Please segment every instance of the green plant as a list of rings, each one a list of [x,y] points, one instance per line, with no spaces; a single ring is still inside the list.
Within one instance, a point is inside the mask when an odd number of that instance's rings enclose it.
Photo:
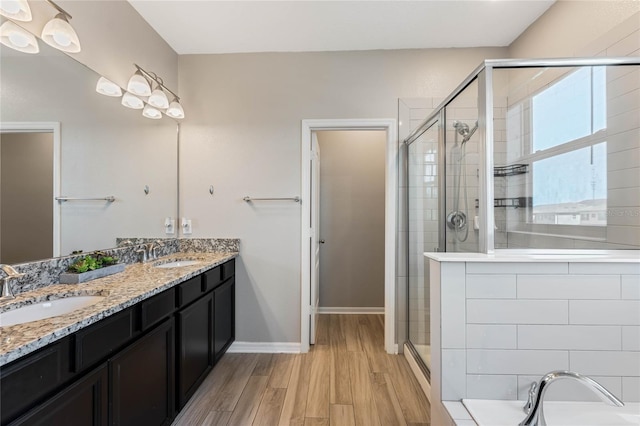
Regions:
[[[67,272],[76,273],[81,273],[98,269],[116,264],[119,260],[116,258],[111,256],[107,256],[102,252],[97,251],[92,255],[88,255],[78,260],[68,267]]]

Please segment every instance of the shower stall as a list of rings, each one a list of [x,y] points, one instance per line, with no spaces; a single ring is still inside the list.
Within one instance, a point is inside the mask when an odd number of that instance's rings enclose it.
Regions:
[[[401,102],[399,110],[405,176],[400,179],[405,192],[400,209],[406,220],[404,251],[406,258],[406,349],[411,352],[428,379],[430,366],[430,304],[429,267],[422,253],[435,251],[493,253],[497,250],[540,252],[567,250],[640,249],[640,61],[638,57],[607,58],[603,57],[536,60],[486,60],[436,107],[430,100]]]

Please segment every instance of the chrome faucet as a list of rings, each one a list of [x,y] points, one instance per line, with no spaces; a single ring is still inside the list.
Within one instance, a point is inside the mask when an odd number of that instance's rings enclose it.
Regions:
[[[1,279],[1,290],[0,299],[10,299],[14,298],[10,285],[10,280],[18,278],[23,276],[26,274],[17,272],[12,266],[4,264],[0,264],[0,269],[7,275]]]
[[[609,402],[613,405],[621,407],[625,404],[601,385],[594,380],[586,376],[576,373],[568,371],[554,371],[545,375],[538,383],[536,387],[532,386],[529,392],[529,400],[523,409],[528,415],[518,426],[547,426],[544,416],[543,407],[543,402],[545,393],[549,385],[553,382],[560,379],[569,379],[578,381],[584,384],[596,393],[605,402]]]
[[[152,260],[156,260],[158,256],[158,252],[159,248],[163,246],[162,240],[156,240],[158,241],[145,243],[141,249],[136,250],[136,252],[141,253],[141,263],[145,263]]]

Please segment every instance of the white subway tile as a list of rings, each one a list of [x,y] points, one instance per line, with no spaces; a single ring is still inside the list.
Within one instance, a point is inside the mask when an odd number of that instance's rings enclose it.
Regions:
[[[467,299],[467,322],[471,324],[475,323],[484,324],[568,324],[568,301],[515,300]]]
[[[465,288],[465,267],[464,263],[444,263],[441,267],[441,320],[442,348],[457,349],[464,349],[466,342],[465,333],[466,335]]]
[[[636,275],[622,275],[621,279],[622,281],[622,299],[631,299],[640,300],[640,276]]]
[[[590,389],[579,382],[568,380],[559,380],[551,386],[549,386],[545,395],[545,400],[562,401],[578,401],[601,402],[602,400]],[[619,398],[623,396],[621,377],[589,376],[599,383]],[[539,382],[542,376],[518,376],[518,399],[525,400],[527,399],[530,386],[532,382]]]
[[[612,57],[619,56],[626,56],[639,49],[640,47],[640,35],[638,31],[635,32],[620,40],[606,49],[607,55]]]
[[[622,326],[622,349],[626,351],[640,351],[640,326]]]
[[[605,275],[609,274],[633,274],[637,275],[640,274],[640,263],[608,263],[577,262],[569,264],[569,274],[601,274]]]
[[[622,188],[620,189],[612,189],[608,191],[608,204],[615,207],[636,207],[640,205],[640,195],[638,195],[638,191],[633,188]]]
[[[640,91],[638,90],[636,84],[636,89],[622,94],[620,96],[613,98],[607,98],[607,116],[609,117],[628,112],[629,111],[640,108]]]
[[[609,190],[625,188],[637,188],[640,184],[640,168],[636,167],[617,170],[608,170],[607,175],[607,186]]]
[[[640,148],[634,148],[626,150],[615,152],[609,152],[607,156],[607,171],[620,170],[627,169],[637,167],[640,162]],[[640,97],[640,93],[638,96]]]
[[[517,325],[482,325],[468,324],[466,338],[467,348],[484,349],[517,349]]]
[[[570,351],[570,370],[587,375],[616,376],[640,376],[640,352],[624,351]]]
[[[551,263],[506,262],[502,263],[498,262],[469,262],[467,265],[467,273],[470,274],[566,274],[568,271],[568,264],[563,262]]]
[[[442,355],[442,400],[459,400],[466,397],[466,375],[465,371],[466,357],[466,351],[457,349],[444,349],[441,351]]]
[[[640,207],[622,207],[620,208],[612,207],[607,209],[607,222],[608,226],[616,225],[627,226],[631,226],[640,227]],[[638,242],[635,242],[636,247]]]
[[[623,390],[622,397],[623,402],[640,402],[640,377],[622,377],[622,386]]]
[[[542,325],[519,325],[517,339],[518,345],[518,349],[546,349],[569,350],[620,350],[622,341],[621,334],[621,327],[617,326],[568,326],[554,325],[550,326]]]
[[[502,298],[516,299],[516,275],[512,274],[508,275],[498,274],[468,274],[466,280],[466,284],[467,298],[497,299]]]
[[[517,375],[467,375],[467,398],[476,399],[486,399],[513,400],[517,399]]]
[[[537,275],[517,275],[517,291],[518,299],[620,299],[620,275],[547,275],[543,276]]]
[[[627,226],[607,226],[607,238],[608,242],[620,244],[637,245],[640,240],[640,228],[633,227]],[[635,189],[640,195],[640,188],[635,188]]]
[[[569,301],[569,324],[597,325],[640,325],[640,301],[616,300],[604,300],[600,301],[584,300],[577,300],[573,301]]]
[[[518,350],[485,350],[471,349],[467,351],[467,372],[470,374],[504,374],[543,375],[550,371],[557,370],[565,370],[569,368],[569,351]]]

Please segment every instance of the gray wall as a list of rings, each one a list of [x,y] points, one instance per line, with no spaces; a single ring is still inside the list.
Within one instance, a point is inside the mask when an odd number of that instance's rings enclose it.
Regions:
[[[180,92],[189,114],[183,123],[181,137],[181,178],[180,199],[182,215],[193,220],[193,237],[237,237],[241,239],[241,254],[237,267],[238,285],[237,340],[247,342],[300,342],[300,260],[301,228],[300,205],[290,202],[249,205],[241,200],[243,196],[291,196],[300,194],[301,176],[300,122],[304,119],[376,118],[397,118],[398,98],[413,97],[445,97],[485,58],[507,57],[507,48],[479,48],[474,49],[391,50],[347,52],[192,55],[180,56]],[[398,273],[406,277],[405,264],[398,262]],[[216,191],[213,197],[208,192],[209,185],[214,185]],[[407,284],[405,280],[398,283],[398,289]]]
[[[384,307],[384,265],[385,187],[385,157],[386,131],[322,131],[317,133],[320,151],[320,237],[327,242],[320,246],[320,307],[360,308],[365,307]]]
[[[0,171],[0,195],[2,199],[1,207],[0,234],[1,263],[16,263],[31,259],[41,259],[51,257],[53,253],[53,235],[52,231],[53,215],[53,133],[0,133]]]

